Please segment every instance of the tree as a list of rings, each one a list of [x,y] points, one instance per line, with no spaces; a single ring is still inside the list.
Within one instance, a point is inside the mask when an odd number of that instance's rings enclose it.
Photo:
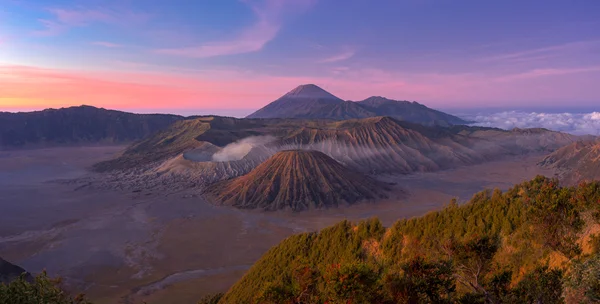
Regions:
[[[549,269],[548,266],[543,266],[535,269],[524,277],[511,292],[510,298],[505,301],[507,303],[544,304],[561,304],[565,302],[562,295],[563,291],[563,271],[556,269]]]
[[[455,291],[455,281],[453,277],[453,269],[451,263],[447,261],[437,263],[433,262],[427,262],[421,258],[417,258],[402,265],[400,272],[392,272],[385,275],[383,279],[383,289],[386,297],[391,299],[393,303],[450,303],[452,296]]]
[[[600,254],[597,254],[583,261],[575,261],[571,269],[570,275],[566,283],[566,285],[572,289],[576,293],[580,293],[585,300],[580,302],[585,303],[596,303],[600,302]]]
[[[38,304],[42,303],[55,304],[85,304],[89,303],[83,295],[78,295],[74,298],[61,288],[61,279],[50,279],[45,271],[34,278],[33,282],[29,282],[23,274],[17,279],[8,284],[0,284],[0,304]]]
[[[224,295],[223,293],[218,293],[216,294],[208,295],[200,299],[201,300],[197,303],[200,304],[218,304],[220,300]]]
[[[525,199],[529,208],[528,214],[536,229],[535,230],[542,240],[544,244],[554,250],[560,251],[568,257],[571,258],[581,253],[581,250],[576,242],[578,232],[582,229],[584,222],[580,216],[578,203],[572,189],[564,187],[560,189],[558,180],[554,179],[551,180],[539,177],[534,180],[538,182],[539,186],[532,191]]]
[[[258,303],[287,303],[292,304],[313,303],[318,296],[318,289],[321,277],[320,273],[317,269],[310,266],[302,265],[294,269],[291,276],[287,276],[282,280],[267,285],[257,296],[255,300]]]
[[[260,292],[259,292],[255,298],[255,303],[268,304],[299,304],[302,302],[295,302],[296,293],[291,284],[287,283],[272,283],[266,285],[264,289]]]
[[[375,292],[380,289],[378,285],[379,273],[367,264],[361,263],[352,263],[343,265],[337,264],[331,265],[327,270],[324,276],[325,282],[323,293],[327,300],[327,303],[376,303],[380,301],[378,292]]]
[[[512,271],[503,271],[498,273],[494,274],[490,281],[486,285],[487,289],[492,302],[497,303],[508,303],[504,300],[511,295],[511,291],[511,287],[510,287],[512,275]]]
[[[456,271],[455,276],[459,283],[476,293],[483,295],[486,303],[493,303],[491,294],[486,289],[484,279],[490,270],[493,258],[498,249],[498,237],[482,236],[484,237],[476,237],[463,243],[458,243],[454,241],[449,244],[446,249],[453,260]]]

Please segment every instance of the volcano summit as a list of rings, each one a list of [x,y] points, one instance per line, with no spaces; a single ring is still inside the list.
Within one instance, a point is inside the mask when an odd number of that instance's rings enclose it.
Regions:
[[[251,209],[260,208],[266,210],[290,209],[297,211],[308,209],[334,207],[343,204],[351,204],[359,201],[385,197],[386,193],[384,185],[368,177],[347,168],[322,152],[299,150],[285,150],[277,153],[246,175],[233,179],[217,183],[209,187],[205,194],[210,201],[216,204],[229,205],[245,209]]]
[[[468,123],[465,120],[427,107],[415,102],[393,100],[381,97],[370,97],[360,102],[345,101],[328,92],[314,84],[305,84],[297,87],[273,102],[252,114],[246,118],[289,118],[341,120],[382,116],[388,116],[405,121],[427,125],[437,125],[446,126]]]

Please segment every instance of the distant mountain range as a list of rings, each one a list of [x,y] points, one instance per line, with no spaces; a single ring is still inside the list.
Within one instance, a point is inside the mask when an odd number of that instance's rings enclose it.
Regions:
[[[146,138],[155,133],[166,129],[175,122],[195,118],[164,114],[137,114],[86,106],[56,109],[49,109],[41,111],[16,113],[0,112],[0,149],[31,148],[64,145],[89,144],[117,144],[128,143]],[[462,119],[427,107],[415,102],[390,100],[382,97],[372,97],[359,102],[345,101],[312,84],[299,86],[285,95],[249,116],[247,118],[289,118],[338,120],[357,119],[381,116],[389,116],[399,120],[427,125],[448,126],[469,123]],[[225,130],[224,139],[228,136]]]
[[[275,150],[300,148],[321,151],[350,168],[364,172],[407,173],[442,170],[462,165],[479,163],[503,156],[524,154],[534,152],[550,152],[577,140],[577,136],[541,129],[517,129],[510,131],[480,127],[454,126],[450,128],[435,126],[428,126],[400,121],[387,117],[377,117],[339,121],[327,121],[292,119],[240,119],[221,117],[201,117],[177,122],[168,128],[131,146],[118,158],[98,164],[95,168],[101,171],[108,171],[118,169],[128,169],[160,162],[179,156],[188,151],[211,144],[217,149],[251,136],[272,136],[276,139],[272,144]]]
[[[334,206],[353,196],[343,196],[346,189],[357,199],[370,197],[372,187],[352,189],[359,177],[348,180],[339,180],[327,174],[351,176],[332,163],[329,159],[352,171],[365,175],[378,174],[408,174],[416,172],[431,172],[486,162],[529,153],[548,153],[577,140],[578,136],[542,129],[506,130],[458,125],[449,127],[425,126],[385,117],[376,117],[339,121],[291,119],[239,119],[223,117],[199,117],[176,122],[170,127],[131,146],[116,158],[96,164],[96,171],[107,172],[115,178],[109,182],[120,189],[134,190],[171,191],[175,189],[197,189],[200,195],[206,187],[218,183],[209,193],[211,202],[220,205],[230,205],[241,208],[280,209],[286,200],[279,199],[279,195],[297,197],[286,206],[294,210]],[[295,157],[302,162],[309,162],[326,171],[297,169],[298,176],[286,171],[294,166],[282,157],[269,158],[281,151],[287,150],[318,151],[327,156],[327,160],[312,154]],[[326,193],[319,188],[328,183],[344,186],[335,190],[342,196],[328,200],[311,198]],[[235,157],[215,159],[215,155],[228,155],[234,153]],[[315,184],[306,183],[311,178],[323,181]],[[253,182],[263,180],[260,188]],[[312,199],[315,205],[307,205],[306,201]],[[238,178],[218,185],[219,181]],[[300,188],[300,184],[307,185],[308,189]]]
[[[343,100],[313,84],[308,84],[299,86],[278,99],[252,114],[246,118],[289,118],[341,120],[382,116],[389,116],[399,120],[428,125],[434,125],[447,126],[461,124],[467,124],[468,122],[458,117],[435,110],[415,102],[391,100],[383,97],[375,96],[356,102]]]
[[[166,128],[176,121],[184,119],[182,116],[162,114],[136,114],[85,106],[58,109],[48,109],[43,111],[16,113],[0,112],[0,149],[27,147],[38,147],[59,145],[104,143],[109,144],[126,143],[144,138],[158,131]]]

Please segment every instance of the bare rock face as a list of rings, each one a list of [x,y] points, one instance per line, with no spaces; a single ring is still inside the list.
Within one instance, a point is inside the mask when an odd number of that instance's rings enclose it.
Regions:
[[[573,143],[563,147],[545,157],[540,163],[541,166],[548,168],[553,168],[558,170],[561,180],[568,184],[575,184],[581,181],[600,180],[600,140],[587,140]]]
[[[285,97],[292,98],[318,98],[325,99],[340,100],[339,98],[317,86],[313,84],[308,84],[304,85],[300,85],[283,96]]]
[[[386,197],[386,189],[384,185],[368,177],[347,168],[322,152],[299,150],[285,150],[277,153],[246,175],[226,181],[219,182],[208,187],[205,193],[208,200],[216,204],[232,206],[245,209],[262,209],[267,210],[290,209],[296,211],[311,209],[334,207],[344,204],[351,204],[359,201]]]
[[[176,122],[167,129],[133,145],[116,158],[95,165],[95,169],[105,173],[99,177],[101,187],[135,191],[142,189],[160,193],[193,190],[196,195],[203,193],[207,185],[247,174],[276,153],[285,150],[311,150],[320,151],[350,170],[368,175],[389,174],[409,174],[417,172],[432,172],[532,153],[549,153],[578,139],[573,135],[541,129],[514,130],[510,131],[489,128],[464,126],[440,127],[425,126],[380,116],[367,118],[336,121],[285,119],[240,119],[220,117],[200,117]],[[95,181],[86,181],[82,184],[98,185]]]

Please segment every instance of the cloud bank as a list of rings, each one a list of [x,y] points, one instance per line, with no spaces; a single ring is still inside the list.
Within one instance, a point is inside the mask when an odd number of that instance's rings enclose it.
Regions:
[[[539,127],[579,135],[584,135],[588,134],[595,135],[600,135],[600,112],[582,113],[545,113],[514,111],[507,111],[491,114],[478,114],[471,116],[465,116],[465,118],[477,122],[472,125],[478,126],[493,127],[504,129],[521,128],[537,128]]]

